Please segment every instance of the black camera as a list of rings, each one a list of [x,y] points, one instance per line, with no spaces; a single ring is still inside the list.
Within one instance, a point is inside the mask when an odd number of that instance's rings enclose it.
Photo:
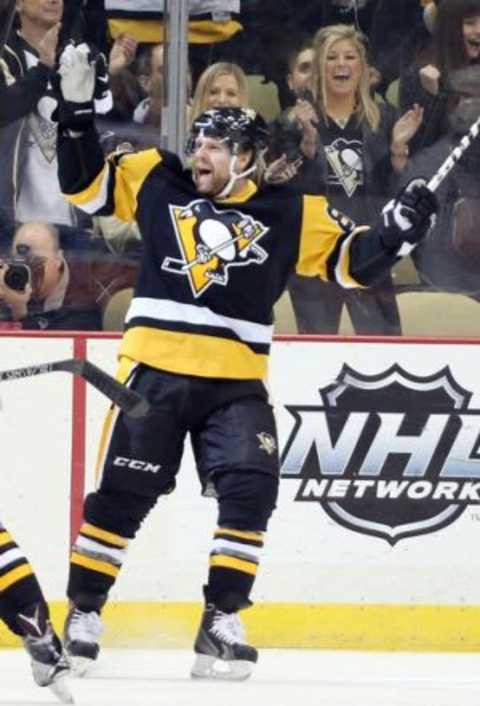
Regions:
[[[15,291],[24,291],[27,285],[31,280],[31,271],[30,267],[27,263],[27,257],[29,249],[29,245],[17,245],[17,255],[7,259],[4,261],[8,268],[4,276],[4,282],[7,287]]]

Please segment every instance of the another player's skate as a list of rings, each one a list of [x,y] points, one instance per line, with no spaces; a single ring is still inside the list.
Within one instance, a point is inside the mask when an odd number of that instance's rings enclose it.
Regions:
[[[258,656],[257,650],[246,643],[245,632],[237,613],[225,613],[221,611],[212,604],[207,604],[203,614],[201,624],[194,645],[196,659],[191,671],[191,677],[201,679],[246,680],[251,674],[253,664],[257,662]]]
[[[84,676],[90,665],[97,659],[100,650],[98,639],[103,631],[103,625],[97,612],[93,611],[89,612],[85,612],[72,605],[70,609],[65,623],[64,636],[64,641],[67,652],[71,659],[76,676]]]
[[[16,620],[23,633],[22,639],[25,647],[30,656],[33,676],[37,685],[41,687],[49,687],[62,703],[74,703],[66,678],[70,672],[70,664],[65,654],[60,640],[54,631],[46,615],[45,606],[40,603],[28,610],[23,614],[18,614]]]

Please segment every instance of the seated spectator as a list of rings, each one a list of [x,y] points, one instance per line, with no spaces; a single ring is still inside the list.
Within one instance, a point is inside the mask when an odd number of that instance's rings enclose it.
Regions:
[[[242,68],[235,63],[219,62],[211,65],[201,74],[194,92],[190,114],[190,122],[206,110],[216,107],[248,107],[248,89],[247,78]]]
[[[137,59],[138,43],[135,38],[127,34],[123,34],[115,39],[109,53],[108,69],[110,86],[113,97],[113,108],[106,116],[107,122],[123,122],[132,120],[134,110],[143,96],[142,88],[135,73],[134,67]]]
[[[138,267],[134,261],[85,251],[64,252],[60,247],[58,230],[54,226],[41,222],[28,222],[19,227],[15,233],[8,262],[3,261],[0,267],[0,300],[3,304],[3,317],[19,323],[22,329],[61,330],[100,330],[102,326],[102,313],[111,296],[120,289],[134,286]],[[31,273],[25,282],[25,265]],[[16,272],[19,264],[21,273]]]
[[[138,81],[146,96],[136,107],[133,114],[133,119],[135,122],[159,128],[161,124],[161,116],[163,101],[163,78],[164,56],[164,48],[162,44],[152,44],[147,47],[140,56],[137,61],[137,73]]]
[[[428,51],[419,56],[411,70],[401,77],[399,94],[400,110],[416,102],[424,108],[424,122],[411,144],[412,151],[430,145],[448,132],[447,116],[450,111],[450,97],[447,87],[450,72],[465,68],[479,66],[480,62],[480,0],[441,0],[433,16],[433,37]]]

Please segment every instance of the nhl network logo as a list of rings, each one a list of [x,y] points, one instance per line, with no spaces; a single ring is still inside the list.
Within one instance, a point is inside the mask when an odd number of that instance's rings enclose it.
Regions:
[[[282,478],[300,480],[296,501],[316,502],[339,524],[354,531],[383,538],[392,545],[406,537],[434,532],[454,522],[469,504],[480,504],[480,410],[469,409],[471,394],[457,383],[448,367],[426,377],[413,376],[396,364],[379,375],[365,376],[344,365],[337,381],[320,390],[323,406],[290,406],[286,408],[296,420],[282,455]]]

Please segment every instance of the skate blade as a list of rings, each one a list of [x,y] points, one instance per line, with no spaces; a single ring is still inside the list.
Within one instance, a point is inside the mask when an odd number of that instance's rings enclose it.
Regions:
[[[245,660],[238,660],[224,661],[208,655],[198,654],[191,671],[191,679],[205,679],[231,681],[242,681],[248,679],[252,673],[252,663]]]
[[[54,693],[61,703],[69,704],[73,704],[74,700],[67,683],[67,677],[60,677],[53,682],[49,685],[49,689]]]
[[[86,657],[79,656],[69,655],[70,662],[73,676],[83,678],[94,663],[95,661]]]

